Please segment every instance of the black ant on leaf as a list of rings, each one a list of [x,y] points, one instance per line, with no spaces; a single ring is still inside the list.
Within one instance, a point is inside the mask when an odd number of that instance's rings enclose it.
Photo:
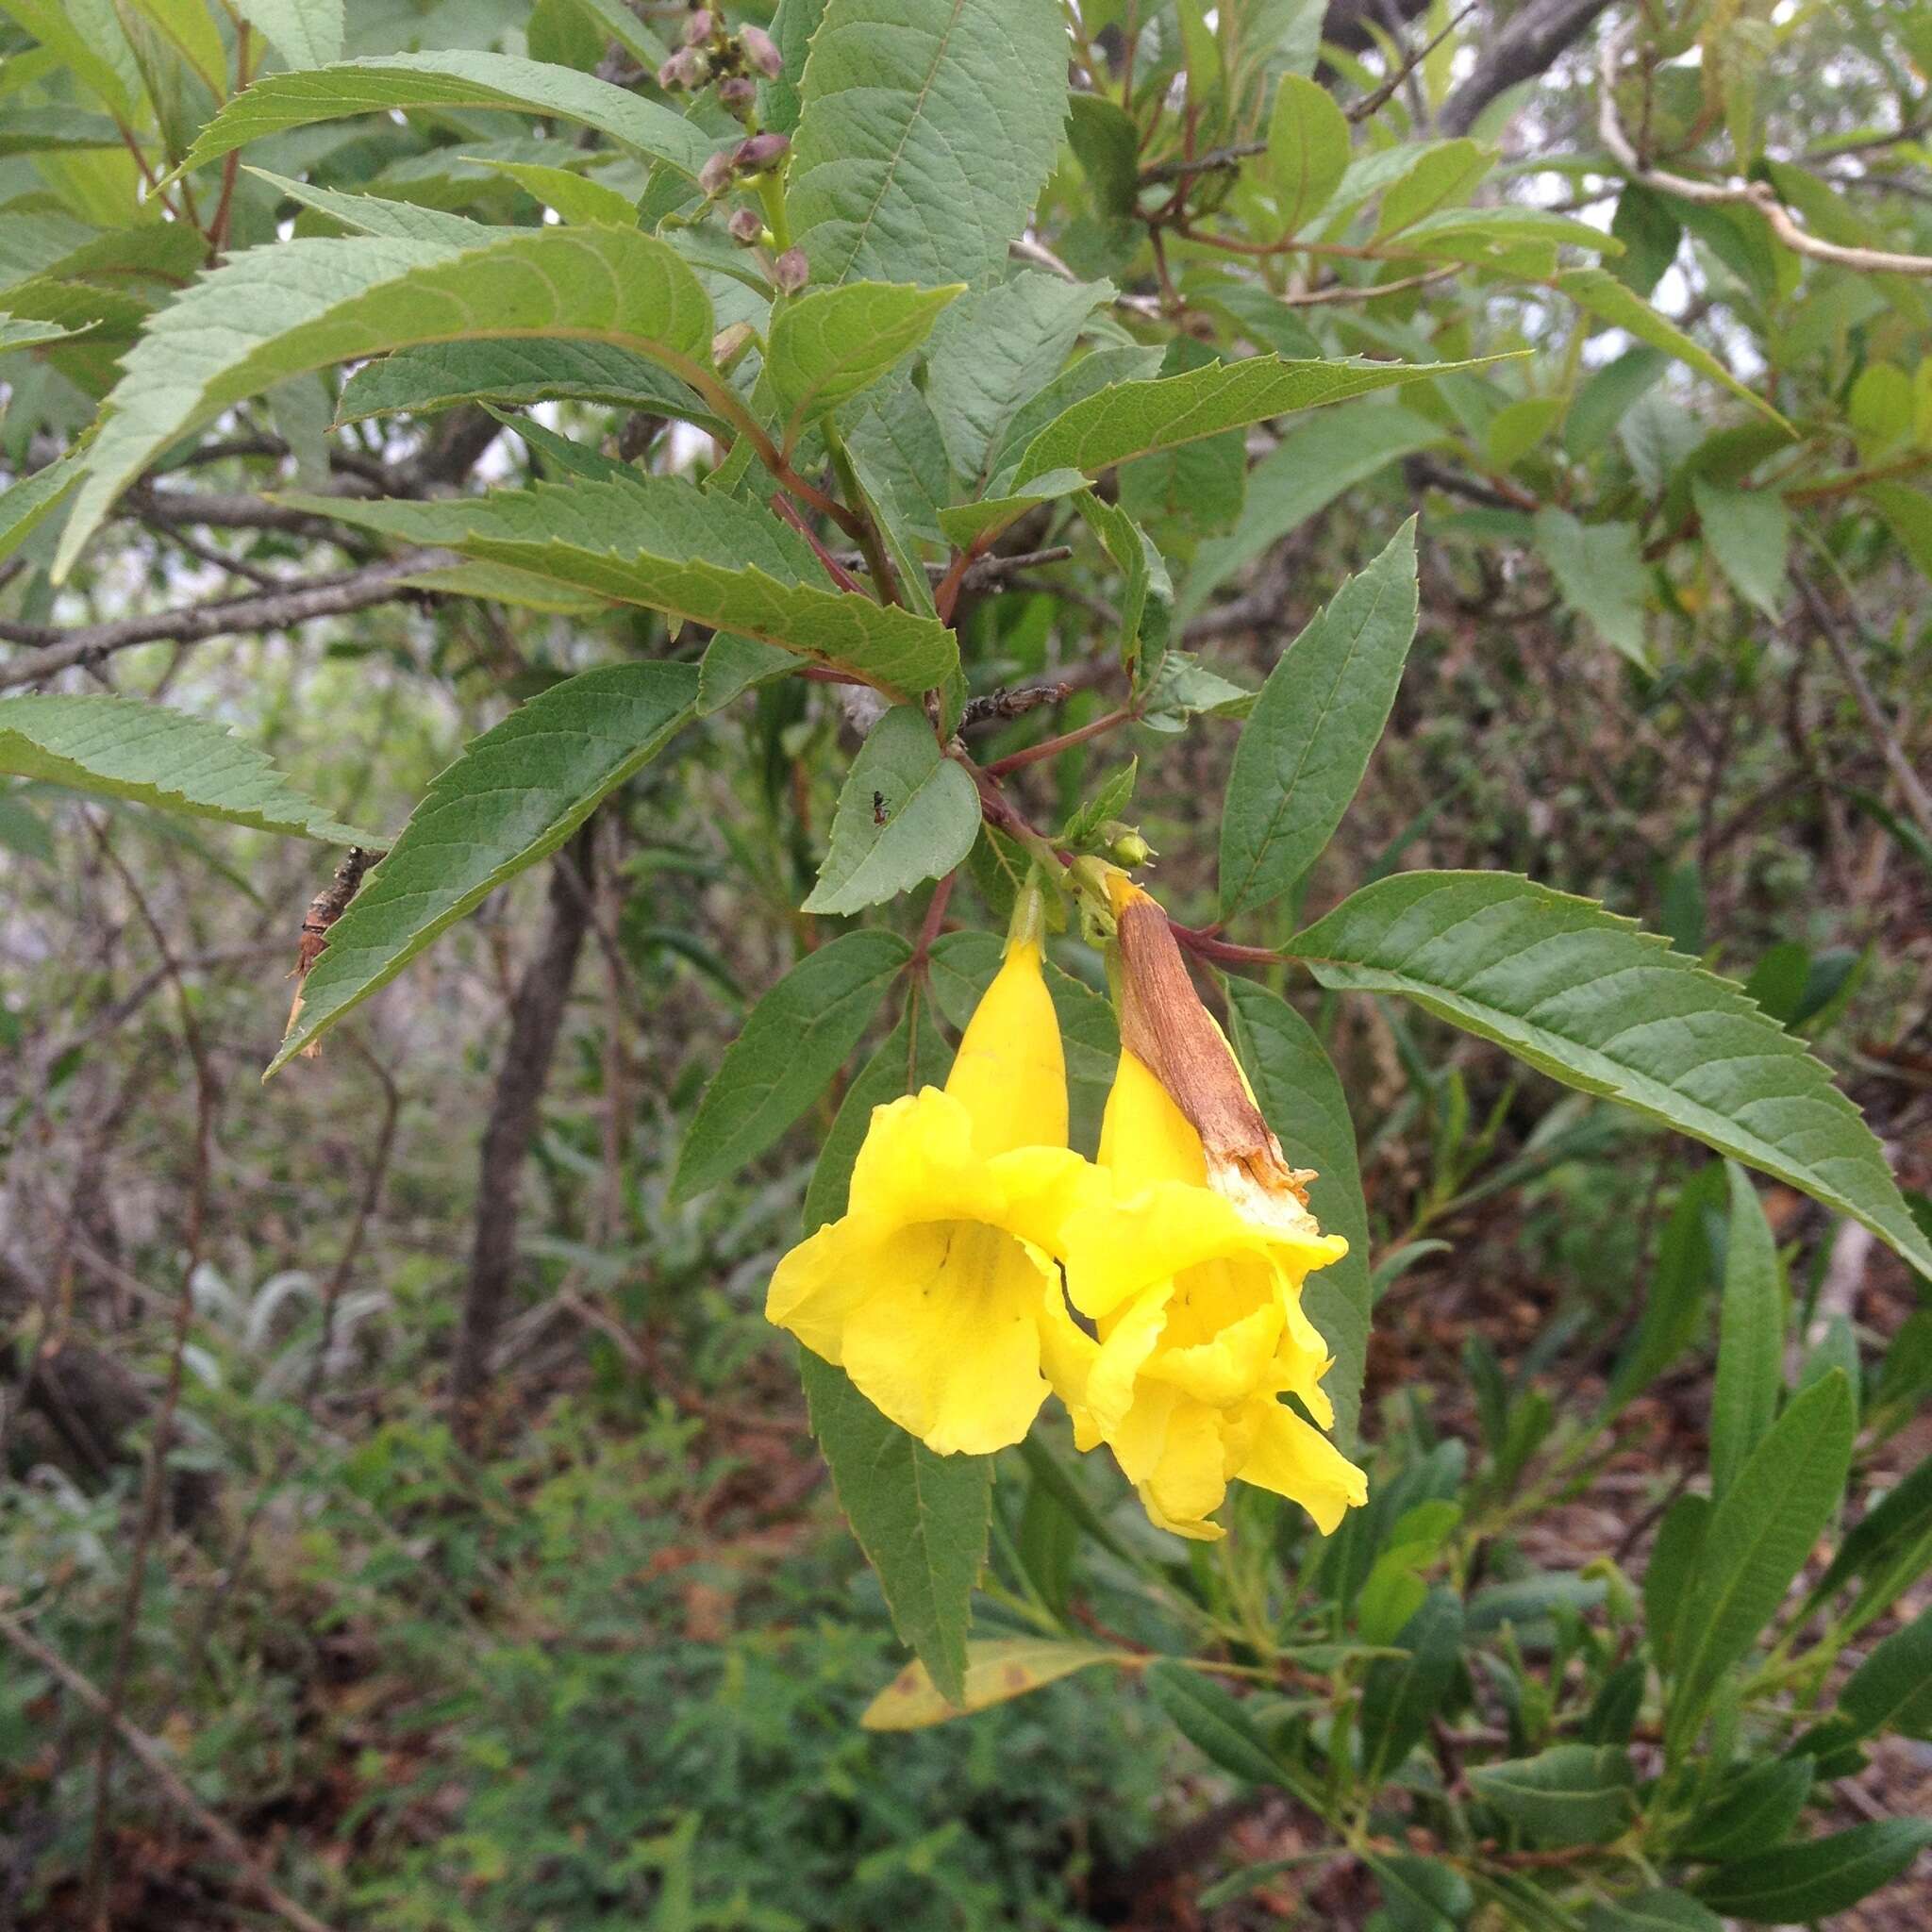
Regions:
[[[873,816],[874,824],[881,827],[887,825],[889,817],[883,794],[880,791],[874,790],[873,796]]]

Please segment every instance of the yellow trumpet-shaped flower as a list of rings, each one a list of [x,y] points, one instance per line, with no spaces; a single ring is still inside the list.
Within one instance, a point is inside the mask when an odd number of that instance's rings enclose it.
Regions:
[[[1131,941],[1123,918],[1121,958],[1124,1046],[1104,1123],[1099,1164],[1111,1184],[1105,1196],[1088,1193],[1069,1211],[1061,1234],[1070,1299],[1095,1329],[1075,1343],[1076,1362],[1055,1376],[1073,1410],[1080,1447],[1108,1442],[1158,1525],[1208,1541],[1224,1534],[1209,1519],[1236,1477],[1299,1502],[1326,1534],[1366,1498],[1366,1477],[1321,1432],[1333,1424],[1333,1407],[1320,1384],[1333,1358],[1301,1306],[1305,1276],[1348,1252],[1344,1239],[1322,1233],[1279,1150],[1259,1117],[1238,1064],[1171,950],[1164,914],[1124,878],[1114,895],[1117,912],[1143,905],[1158,924],[1140,913]],[[1144,1039],[1182,1088],[1177,1095],[1137,1049]],[[1230,1159],[1226,1149],[1251,1141],[1256,1158]],[[1205,1140],[1196,1113],[1222,1136],[1220,1146]],[[1291,1393],[1320,1428],[1279,1399]]]
[[[991,1452],[1023,1439],[1049,1391],[1042,1362],[1064,1374],[1084,1338],[1068,1314],[1055,1260],[1058,1228],[1072,1203],[1096,1181],[1092,1165],[1068,1148],[1065,1066],[1057,1019],[1042,976],[1037,900],[1022,908],[1002,966],[971,1019],[945,1090],[927,1088],[875,1109],[854,1168],[845,1216],[816,1232],[782,1258],[769,1289],[766,1315],[847,1375],[885,1415],[941,1454]]]

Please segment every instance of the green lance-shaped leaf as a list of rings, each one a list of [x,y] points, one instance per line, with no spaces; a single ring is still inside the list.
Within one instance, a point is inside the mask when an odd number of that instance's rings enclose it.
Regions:
[[[1220,904],[1223,920],[1270,902],[1288,891],[1323,851],[1354,796],[1390,714],[1419,616],[1414,521],[1411,517],[1372,563],[1346,583],[1277,659],[1239,740],[1228,786],[1220,845]]]
[[[1570,297],[1604,325],[1618,328],[1664,352],[1723,385],[1788,432],[1791,426],[1771,404],[1730,373],[1722,362],[1638,296],[1607,269],[1591,267],[1566,271],[1555,280],[1558,291]]]
[[[959,763],[944,756],[923,708],[901,705],[888,711],[870,731],[850,771],[835,812],[826,857],[804,909],[815,913],[850,913],[890,898],[928,878],[941,877],[964,861],[977,836],[981,815],[975,785]]]
[[[799,83],[800,108],[789,169],[787,201],[794,241],[805,249],[816,282],[838,283],[859,278],[937,285],[989,276],[1005,263],[1008,242],[1021,232],[1058,154],[1067,101],[1067,53],[1062,18],[1040,0],[827,0]]]
[[[549,689],[475,741],[432,784],[386,858],[372,872],[354,903],[330,929],[326,945],[304,985],[301,1011],[266,1073],[271,1075],[357,1005],[397,974],[444,930],[525,867],[559,848],[600,801],[651,759],[690,717],[698,681],[695,665],[631,662],[587,672]]]
[[[1192,555],[1175,613],[1183,621],[1204,608],[1215,589],[1345,491],[1406,455],[1448,440],[1449,431],[1398,404],[1372,398],[1324,410],[1295,428],[1248,473],[1245,501],[1240,517],[1228,535],[1203,542]]]
[[[1642,670],[1652,670],[1645,641],[1644,609],[1650,580],[1642,562],[1636,525],[1621,522],[1587,525],[1567,511],[1548,506],[1537,513],[1533,526],[1536,544],[1566,601],[1588,621],[1607,642]]]
[[[418,108],[494,108],[570,121],[598,130],[618,143],[694,181],[713,145],[691,121],[606,81],[566,67],[483,51],[448,49],[436,52],[375,57],[269,75],[232,98],[202,130],[177,173],[192,172],[261,137],[332,120]]]
[[[983,1564],[991,1515],[992,1458],[976,1457],[940,1457],[882,1415],[838,1369],[807,1352],[800,1360],[812,1432],[832,1471],[835,1491],[856,1537],[879,1577],[896,1632],[924,1665],[941,1694],[957,1705],[966,1696],[971,1596]]]
[[[83,331],[53,322],[0,314],[0,354],[67,339]]]
[[[283,196],[328,217],[355,234],[384,236],[396,239],[445,242],[456,247],[481,246],[494,238],[488,225],[439,208],[362,192],[334,190],[285,176],[250,165],[243,171],[267,184]]]
[[[1050,470],[1071,467],[1091,475],[1136,457],[1180,445],[1270,418],[1384,389],[1485,366],[1496,358],[1459,362],[1418,365],[1357,360],[1291,360],[1271,355],[1232,362],[1213,362],[1181,375],[1115,383],[1083,398],[1041,428],[1024,451],[1015,481],[1020,488]]]
[[[1922,1461],[1864,1515],[1844,1539],[1809,1600],[1813,1607],[1856,1576],[1882,1579],[1889,1569],[1916,1550],[1932,1543],[1932,1457]]]
[[[1682,1855],[1702,1860],[1720,1861],[1745,1857],[1779,1843],[1793,1827],[1811,1793],[1815,1772],[1814,1760],[1807,1757],[1774,1759],[1747,1767],[1725,1780],[1712,1800],[1695,1814],[1687,1832],[1673,1848]]]
[[[724,430],[726,425],[693,391],[650,359],[611,344],[539,339],[443,342],[400,351],[358,367],[343,387],[336,408],[339,425],[406,410],[425,415],[472,401],[512,409],[545,400],[567,399],[675,416],[706,428]]]
[[[141,803],[169,811],[347,845],[380,845],[378,837],[339,823],[286,782],[264,755],[229,733],[228,727],[143,702],[105,695],[30,695],[0,701],[0,773]]]
[[[56,510],[81,477],[81,452],[75,451],[19,479],[0,493],[0,562],[12,556],[41,525]]]
[[[1287,75],[1278,86],[1269,127],[1265,169],[1287,236],[1296,236],[1328,200],[1349,164],[1350,138],[1347,121],[1326,89],[1298,75]]]
[[[860,1728],[870,1731],[899,1731],[920,1729],[1004,1703],[1099,1663],[1131,1666],[1139,1661],[1133,1654],[1087,1644],[1040,1638],[991,1639],[967,1642],[963,1694],[956,1701],[941,1695],[923,1662],[908,1663],[873,1700],[859,1718]]]
[[[1324,1232],[1343,1235],[1350,1248],[1344,1258],[1309,1274],[1304,1289],[1304,1307],[1336,1359],[1322,1384],[1336,1408],[1335,1439],[1345,1454],[1355,1450],[1371,1314],[1370,1240],[1352,1118],[1339,1076],[1314,1030],[1285,1000],[1254,981],[1236,977],[1226,982],[1236,1051],[1263,1114],[1292,1166],[1315,1170],[1308,1204]]]
[[[891,931],[866,930],[846,933],[804,957],[758,1003],[719,1066],[683,1143],[672,1191],[674,1198],[686,1197],[724,1179],[766,1150],[820,1094],[857,1044],[911,949]]]
[[[1451,1865],[1405,1853],[1366,1859],[1381,1890],[1388,1932],[1457,1932],[1474,1907],[1474,1895],[1468,1880]]]
[[[1757,1854],[1720,1868],[1697,1884],[1697,1894],[1714,1912],[1748,1923],[1781,1926],[1814,1923],[1844,1910],[1902,1874],[1932,1840],[1932,1823],[1914,1819],[1895,1819],[1855,1826],[1831,1836]]]
[[[1732,1489],[1711,1513],[1697,1570],[1679,1622],[1667,1729],[1679,1747],[1688,1741],[1725,1673],[1745,1657],[1779,1607],[1809,1551],[1841,1500],[1855,1429],[1851,1395],[1842,1373],[1835,1371],[1795,1397],[1740,1473]]]
[[[158,315],[125,359],[124,375],[104,406],[102,427],[86,458],[86,476],[57,558],[56,576],[62,576],[127,483],[170,445],[235,404],[301,373],[408,346],[484,337],[564,336],[607,342],[653,358],[688,381],[708,363],[714,319],[709,300],[691,269],[663,242],[630,230],[547,228],[499,234],[477,248],[374,237],[300,240],[250,250],[208,274]]]
[[[256,27],[293,69],[314,69],[341,58],[344,34],[344,0],[233,0],[233,11]]]
[[[1478,1797],[1536,1844],[1556,1847],[1604,1843],[1616,1837],[1630,1822],[1636,1811],[1634,1769],[1624,1749],[1567,1742],[1532,1757],[1472,1769],[1468,1779]]]
[[[1691,479],[1691,494],[1706,541],[1722,571],[1740,595],[1775,623],[1780,614],[1786,591],[1786,564],[1790,534],[1790,512],[1781,497],[1772,491],[1730,490],[1700,476]]]
[[[1249,1782],[1268,1786],[1289,1786],[1291,1776],[1241,1703],[1225,1688],[1171,1659],[1160,1659],[1147,1668],[1144,1679],[1155,1701],[1180,1731],[1216,1765]]]
[[[1507,874],[1417,872],[1382,880],[1356,893],[1290,943],[1325,987],[1407,995],[1443,1019],[1503,1045],[1565,1085],[1619,1101],[1781,1180],[1862,1223],[1918,1268],[1932,1273],[1932,1243],[1912,1220],[1870,1128],[1802,1043],[1766,1016],[1737,988],[1595,904]]]
[[[1728,1163],[1730,1204],[1710,1433],[1712,1500],[1720,1502],[1773,1424],[1783,1386],[1784,1291],[1774,1237],[1752,1183],[1735,1164]]]
[[[640,476],[606,481],[572,480],[435,502],[365,502],[289,494],[283,501],[407,541],[443,546],[597,593],[780,646],[909,693],[942,684],[958,663],[954,635],[936,620],[830,586],[804,540],[763,510],[675,478]]]
[[[1464,1625],[1464,1607],[1453,1590],[1439,1585],[1396,1640],[1407,1655],[1399,1658],[1377,1658],[1365,1675],[1358,1722],[1363,1776],[1373,1786],[1395,1773],[1420,1741],[1449,1691],[1458,1666]]]
[[[1684,1892],[1660,1887],[1628,1898],[1593,1904],[1584,1922],[1585,1932],[1723,1932],[1723,1923],[1705,1906]]]
[[[941,1694],[957,1705],[965,1698],[972,1594],[984,1560],[991,1509],[992,1457],[940,1457],[882,1415],[837,1368],[801,1350],[801,1371],[815,1437],[832,1472],[835,1490],[858,1541],[879,1578],[897,1635],[913,1650]],[[805,1232],[811,1233],[844,1211],[850,1173],[874,1108],[919,1087],[942,1083],[950,1055],[917,1001],[848,1089],[806,1194]]]
[[[861,282],[810,291],[779,307],[771,327],[763,370],[785,418],[784,443],[789,449],[806,426],[878,381],[908,353],[926,339],[941,312],[963,291],[963,283],[929,291],[898,284]]]
[[[1839,1708],[1855,1737],[1867,1737],[1886,1729],[1922,1741],[1932,1740],[1932,1608],[1925,1609],[1909,1624],[1880,1641],[1839,1694]]]

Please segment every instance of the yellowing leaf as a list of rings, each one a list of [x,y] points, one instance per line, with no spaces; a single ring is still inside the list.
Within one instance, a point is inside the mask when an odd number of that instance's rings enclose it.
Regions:
[[[895,1731],[924,1728],[1016,1698],[1096,1663],[1135,1664],[1140,1660],[1126,1653],[1085,1644],[1033,1639],[971,1641],[967,1643],[963,1701],[953,1705],[941,1694],[922,1663],[910,1663],[876,1695],[860,1718],[860,1727],[872,1731]]]

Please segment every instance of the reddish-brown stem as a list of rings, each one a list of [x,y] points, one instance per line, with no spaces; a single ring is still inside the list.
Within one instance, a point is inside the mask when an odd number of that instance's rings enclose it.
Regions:
[[[1185,949],[1205,959],[1226,964],[1273,965],[1280,962],[1284,956],[1273,949],[1238,944],[1215,938],[1208,930],[1189,928],[1170,919],[1170,928],[1176,941]]]
[[[237,180],[240,148],[230,151],[224,160],[220,196],[208,234],[208,258],[212,266],[225,248],[230,225],[232,202]],[[238,92],[249,86],[251,60],[251,24],[243,18],[238,25],[236,45],[236,76]]]
[[[982,553],[981,543],[975,541],[958,552],[934,589],[934,602],[936,612],[942,623],[950,624],[968,572]]]
[[[798,675],[808,681],[852,687],[865,685],[866,681],[858,676],[825,666],[809,664],[801,668]]]
[[[932,946],[939,935],[958,875],[956,871],[944,875],[938,883],[929,901],[908,966],[913,970],[923,974]]]
[[[1012,771],[1044,760],[1136,719],[1139,714],[1135,707],[1127,705],[1076,728],[1008,755],[989,764],[984,768],[989,776],[997,779]]]
[[[770,499],[772,508],[803,537],[836,585],[844,592],[864,594],[863,587],[828,551],[791,504],[779,492],[774,491]]]

